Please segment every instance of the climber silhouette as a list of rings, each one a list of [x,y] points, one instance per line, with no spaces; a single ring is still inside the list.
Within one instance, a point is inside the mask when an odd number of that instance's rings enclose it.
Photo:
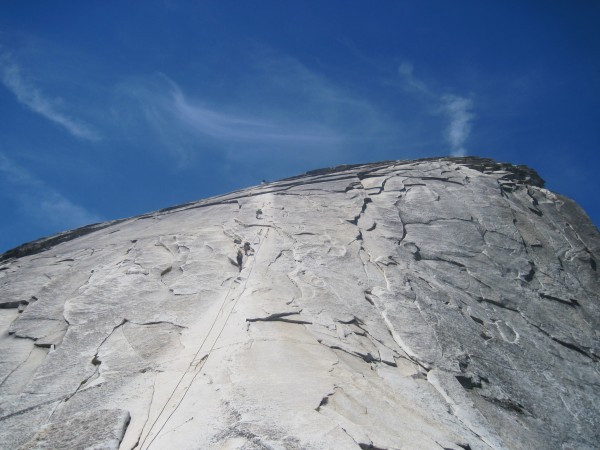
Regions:
[[[242,251],[240,250],[238,250],[237,255],[237,264],[239,268],[240,272],[242,268],[243,256]]]

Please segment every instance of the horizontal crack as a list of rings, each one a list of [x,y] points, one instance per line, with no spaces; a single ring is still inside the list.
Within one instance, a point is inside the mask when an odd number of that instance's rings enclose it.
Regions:
[[[569,342],[564,341],[553,336],[545,330],[540,326],[533,323],[528,319],[527,319],[525,315],[521,314],[524,319],[531,325],[542,333],[547,336],[555,342],[590,359],[593,361],[598,361],[598,359],[588,353],[577,345]]]
[[[250,318],[246,318],[246,322],[257,322],[261,321],[266,322],[277,321],[296,324],[313,324],[310,321],[293,319],[288,319],[287,317],[300,314],[299,310],[292,312],[277,313],[264,317]]]
[[[566,300],[543,292],[539,292],[540,297],[560,303],[573,307],[580,306],[579,302],[573,298]]]
[[[478,297],[477,300],[479,302],[483,302],[487,303],[515,312],[519,312],[518,308],[511,307],[498,301],[482,297]]]

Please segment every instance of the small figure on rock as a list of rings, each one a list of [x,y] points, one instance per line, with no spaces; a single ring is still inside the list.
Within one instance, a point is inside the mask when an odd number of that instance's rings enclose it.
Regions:
[[[263,213],[261,209],[257,209],[256,212],[256,219],[260,219]]]
[[[250,252],[254,253],[254,249],[251,247],[249,242],[245,242],[244,245],[243,249],[246,256],[248,256]]]
[[[240,272],[242,269],[243,255],[241,250],[238,250],[237,255],[237,264],[239,268]]]

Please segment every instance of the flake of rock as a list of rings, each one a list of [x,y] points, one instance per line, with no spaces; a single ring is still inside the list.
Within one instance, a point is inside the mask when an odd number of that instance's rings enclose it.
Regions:
[[[351,165],[325,169],[124,220],[93,225],[23,245],[0,256],[0,448],[315,448],[471,448],[595,448],[600,438],[600,338],[599,231],[572,200],[545,189],[543,180],[531,169],[486,159],[466,157]]]
[[[30,450],[43,448],[54,449],[79,448],[114,449],[118,449],[121,440],[129,421],[129,413],[121,410],[96,410],[89,412],[81,412],[66,420],[59,422],[51,422],[38,431],[30,441],[21,446],[19,450]]]

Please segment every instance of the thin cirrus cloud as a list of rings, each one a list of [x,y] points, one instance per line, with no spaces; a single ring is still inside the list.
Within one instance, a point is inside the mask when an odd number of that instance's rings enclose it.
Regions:
[[[86,124],[69,116],[61,110],[60,101],[49,97],[44,94],[23,75],[21,68],[8,54],[0,54],[0,80],[8,90],[12,92],[18,101],[32,111],[61,126],[72,135],[78,138],[93,141],[99,140],[100,136],[96,131]]]
[[[157,136],[163,148],[168,150],[184,165],[194,153],[218,152],[224,158],[238,160],[283,157],[294,161],[303,158],[314,158],[316,163],[339,152],[347,151],[355,144],[375,139],[382,139],[395,131],[395,127],[367,101],[351,95],[291,58],[278,57],[274,58],[260,58],[241,80],[227,80],[237,88],[235,92],[216,93],[207,91],[205,96],[197,88],[194,96],[187,94],[184,88],[164,74],[128,80],[120,84],[116,91],[118,102],[113,110],[125,133],[136,140],[142,132],[147,136]]]
[[[251,102],[240,101],[232,107],[226,98],[217,103],[230,106],[209,106],[209,104],[187,96],[179,85],[164,75],[126,81],[117,88],[118,105],[114,110],[124,133],[137,142],[153,136],[158,138],[161,148],[167,150],[180,166],[186,166],[195,153],[217,152],[226,158],[235,159],[267,157],[278,149],[299,145],[321,148],[338,144],[342,138],[339,132],[326,126],[296,122],[282,111],[266,110],[262,104],[260,112]]]
[[[454,95],[447,94],[442,97],[443,107],[446,114],[449,120],[449,124],[446,131],[446,137],[451,146],[453,156],[465,156],[467,152],[464,145],[469,136],[474,116],[472,112],[473,103],[470,99]]]
[[[23,167],[14,162],[0,151],[0,177],[4,182],[5,187],[3,193],[17,199],[22,212],[33,219],[42,220],[52,226],[59,228],[73,228],[96,222],[100,222],[102,218],[82,207],[74,203]]]
[[[421,80],[414,76],[414,66],[409,62],[403,62],[399,67],[398,72],[403,80],[404,86],[407,90],[417,96],[426,103],[434,105],[434,111],[442,111],[448,122],[444,135],[446,141],[450,147],[450,152],[452,156],[464,156],[468,153],[465,144],[469,137],[475,117],[473,110],[474,105],[471,99],[453,94],[448,94],[438,95],[432,90]]]
[[[324,143],[333,142],[339,139],[335,134],[316,130],[304,129],[296,129],[268,119],[252,119],[247,117],[227,114],[192,103],[185,97],[179,88],[175,85],[172,97],[172,108],[177,118],[183,123],[187,124],[197,132],[224,141],[237,141],[246,142],[250,141],[265,142],[283,142],[287,141]]]
[[[433,95],[428,88],[425,83],[415,77],[413,73],[414,69],[412,63],[405,61],[399,67],[398,72],[402,77],[405,83],[407,88],[411,91],[428,96],[432,96]]]

